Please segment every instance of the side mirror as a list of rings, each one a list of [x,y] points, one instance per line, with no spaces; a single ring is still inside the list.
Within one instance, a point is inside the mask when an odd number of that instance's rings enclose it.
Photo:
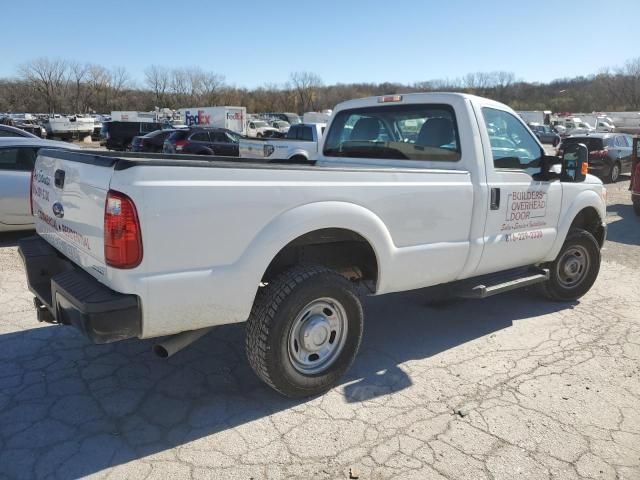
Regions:
[[[588,172],[588,150],[585,144],[572,143],[564,147],[562,158],[562,166],[561,181],[568,182],[583,182],[585,179]]]

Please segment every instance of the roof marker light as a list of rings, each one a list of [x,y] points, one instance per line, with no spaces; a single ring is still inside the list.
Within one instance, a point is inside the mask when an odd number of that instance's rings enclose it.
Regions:
[[[386,95],[388,96],[383,96],[378,98],[378,103],[383,103],[398,102],[402,101],[402,95]]]

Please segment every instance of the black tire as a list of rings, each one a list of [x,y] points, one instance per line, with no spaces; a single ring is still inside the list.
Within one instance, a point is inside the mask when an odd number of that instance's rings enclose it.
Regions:
[[[550,263],[543,266],[551,271],[549,280],[541,284],[542,293],[548,298],[555,301],[572,301],[578,299],[588,292],[593,285],[598,275],[601,261],[600,248],[596,240],[591,233],[582,229],[571,229],[557,258]],[[578,268],[575,272],[567,273],[565,267],[570,270],[573,265],[580,265],[583,260],[587,263]]]
[[[605,183],[616,183],[618,180],[620,176],[621,172],[621,165],[619,161],[616,161],[612,166],[609,172],[605,178]]]
[[[259,291],[246,326],[246,351],[249,362],[254,371],[264,382],[283,395],[294,398],[298,398],[316,395],[326,391],[333,387],[352,364],[361,342],[363,327],[363,310],[353,283],[334,271],[321,266],[298,266],[284,272]],[[328,298],[337,301],[346,315],[346,326],[341,346],[330,363],[320,373],[303,373],[296,366],[290,352],[292,343],[294,327],[304,322],[308,323],[314,318],[310,315],[299,318],[312,303]],[[337,339],[333,332],[329,338]]]
[[[633,205],[634,213],[638,216],[640,216],[640,198],[638,199],[634,198],[633,201]]]
[[[309,160],[303,155],[293,155],[289,160],[296,163],[301,163],[306,162]]]

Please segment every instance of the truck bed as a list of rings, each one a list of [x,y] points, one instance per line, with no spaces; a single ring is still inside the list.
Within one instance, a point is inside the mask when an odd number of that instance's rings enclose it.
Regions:
[[[181,166],[210,168],[289,170],[308,170],[357,171],[404,172],[408,173],[423,170],[418,168],[413,168],[370,166],[347,166],[317,165],[317,161],[313,160],[296,162],[292,160],[199,155],[179,154],[124,152],[118,152],[98,150],[91,150],[73,151],[53,149],[41,149],[40,155],[81,163],[112,168],[117,171],[139,166],[161,166],[172,167]],[[427,169],[433,172],[434,168]]]
[[[279,251],[303,234],[330,229],[350,230],[377,245],[381,273],[375,293],[415,288],[457,277],[466,262],[473,205],[473,185],[469,171],[401,166],[351,165],[346,163],[277,161],[226,157],[102,152],[88,151],[79,152],[40,150],[36,164],[34,209],[37,233],[78,267],[115,292],[140,296],[143,314],[141,337],[152,337],[184,331],[183,318],[189,318],[191,329],[246,320],[264,272]],[[130,269],[113,268],[106,262],[104,229],[107,194],[114,191],[131,199],[138,213],[143,254],[141,263]],[[443,212],[443,204],[456,214]],[[117,200],[111,208],[119,208]]]

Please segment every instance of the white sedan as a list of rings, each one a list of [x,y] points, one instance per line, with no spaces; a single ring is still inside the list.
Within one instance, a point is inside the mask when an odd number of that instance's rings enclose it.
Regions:
[[[75,145],[64,142],[23,137],[1,137],[0,142],[0,232],[34,229],[33,218],[30,213],[29,190],[30,178],[39,149],[43,148],[66,149],[79,149]]]

